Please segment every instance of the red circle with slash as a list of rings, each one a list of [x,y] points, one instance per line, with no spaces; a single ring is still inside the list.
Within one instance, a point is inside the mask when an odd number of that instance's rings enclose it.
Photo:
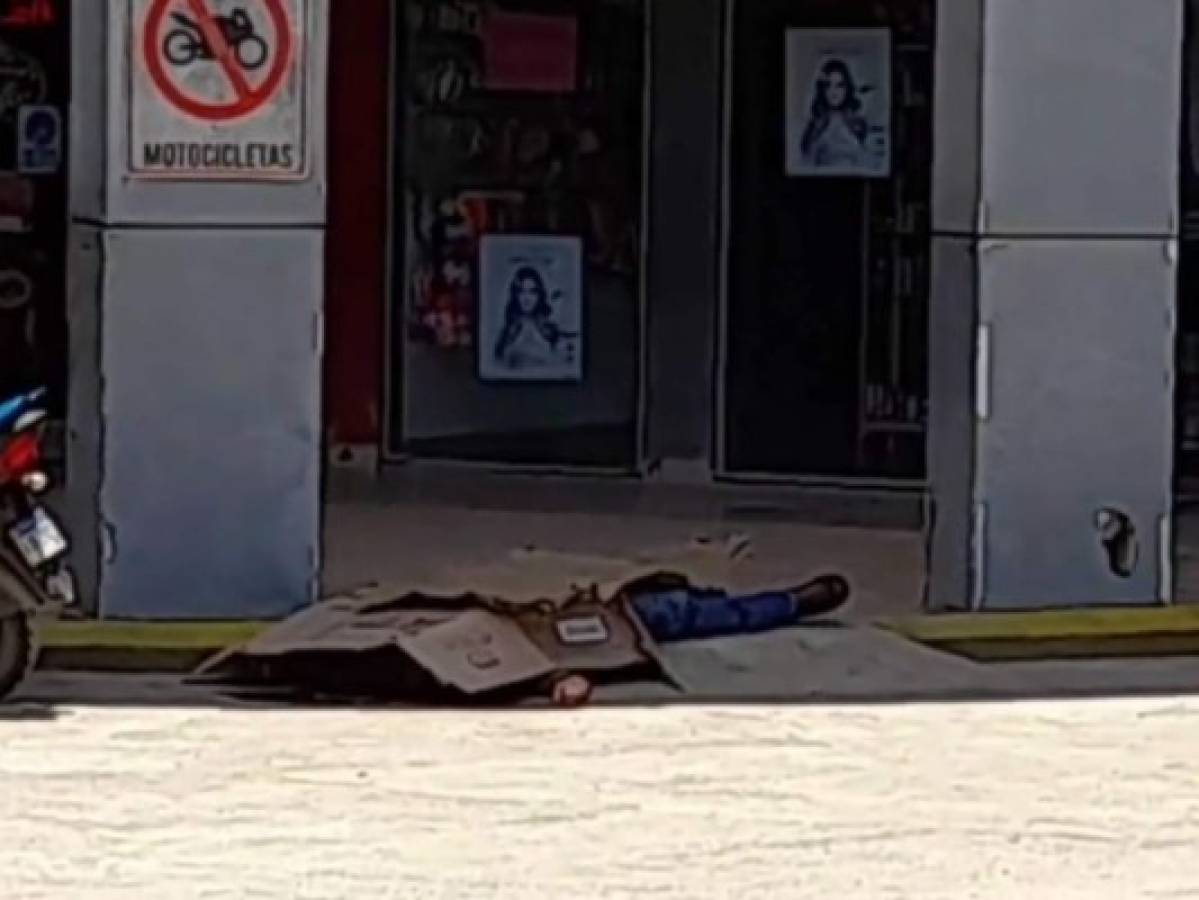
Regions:
[[[259,0],[270,18],[276,35],[277,46],[269,72],[257,85],[251,83],[235,52],[235,48],[226,39],[205,0],[154,0],[143,26],[143,56],[152,81],[167,101],[184,113],[209,122],[224,122],[252,115],[274,98],[286,81],[293,51],[292,30],[290,20],[281,0]],[[232,101],[216,102],[188,94],[173,80],[165,67],[161,39],[164,23],[173,3],[183,2],[190,10],[205,40],[212,49],[216,63],[227,79],[235,96]]]

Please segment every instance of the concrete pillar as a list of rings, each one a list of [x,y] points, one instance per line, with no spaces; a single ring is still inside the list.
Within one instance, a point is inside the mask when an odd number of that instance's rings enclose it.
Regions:
[[[274,616],[314,600],[319,574],[320,351],[325,194],[324,123],[327,0],[75,0],[73,7],[73,74],[70,297],[71,377],[68,418],[68,511],[87,601],[104,617],[163,619]]]
[[[656,0],[647,4],[652,30],[650,84],[653,121],[649,171],[647,357],[647,456],[664,480],[705,481],[710,478],[714,421],[713,362],[719,286],[720,149],[724,7],[718,0]]]
[[[1171,597],[1170,538],[1173,407],[1173,318],[1178,228],[1178,158],[1182,41],[1182,0],[955,0],[939,4],[934,202],[935,227],[929,460],[933,507],[928,604],[935,608],[1015,609],[1160,603]]]

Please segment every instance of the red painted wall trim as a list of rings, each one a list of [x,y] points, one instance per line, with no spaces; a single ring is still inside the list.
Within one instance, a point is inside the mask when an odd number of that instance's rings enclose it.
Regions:
[[[326,242],[326,297],[325,424],[327,441],[336,444],[378,444],[381,432],[387,237],[391,14],[391,0],[337,0],[331,3],[327,147],[329,165],[328,228]]]

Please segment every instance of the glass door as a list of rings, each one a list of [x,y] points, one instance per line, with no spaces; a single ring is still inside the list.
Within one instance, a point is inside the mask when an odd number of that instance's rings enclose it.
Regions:
[[[388,448],[391,454],[494,463],[632,470],[638,460],[641,333],[641,243],[644,154],[645,22],[641,0],[509,0],[481,3],[446,0],[404,0],[398,59],[394,296]]]

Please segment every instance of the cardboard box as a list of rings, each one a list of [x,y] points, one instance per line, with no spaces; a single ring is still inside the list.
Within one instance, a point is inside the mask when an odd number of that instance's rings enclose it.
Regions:
[[[380,693],[416,701],[439,699],[443,696],[467,698],[522,691],[536,694],[551,675],[570,672],[585,673],[595,681],[642,676],[668,678],[654,643],[622,599],[603,600],[595,592],[524,604],[471,595],[440,597],[411,593],[400,596],[381,587],[328,599],[298,613],[244,645],[224,652],[203,664],[195,676],[249,684],[280,684],[329,692]]]

